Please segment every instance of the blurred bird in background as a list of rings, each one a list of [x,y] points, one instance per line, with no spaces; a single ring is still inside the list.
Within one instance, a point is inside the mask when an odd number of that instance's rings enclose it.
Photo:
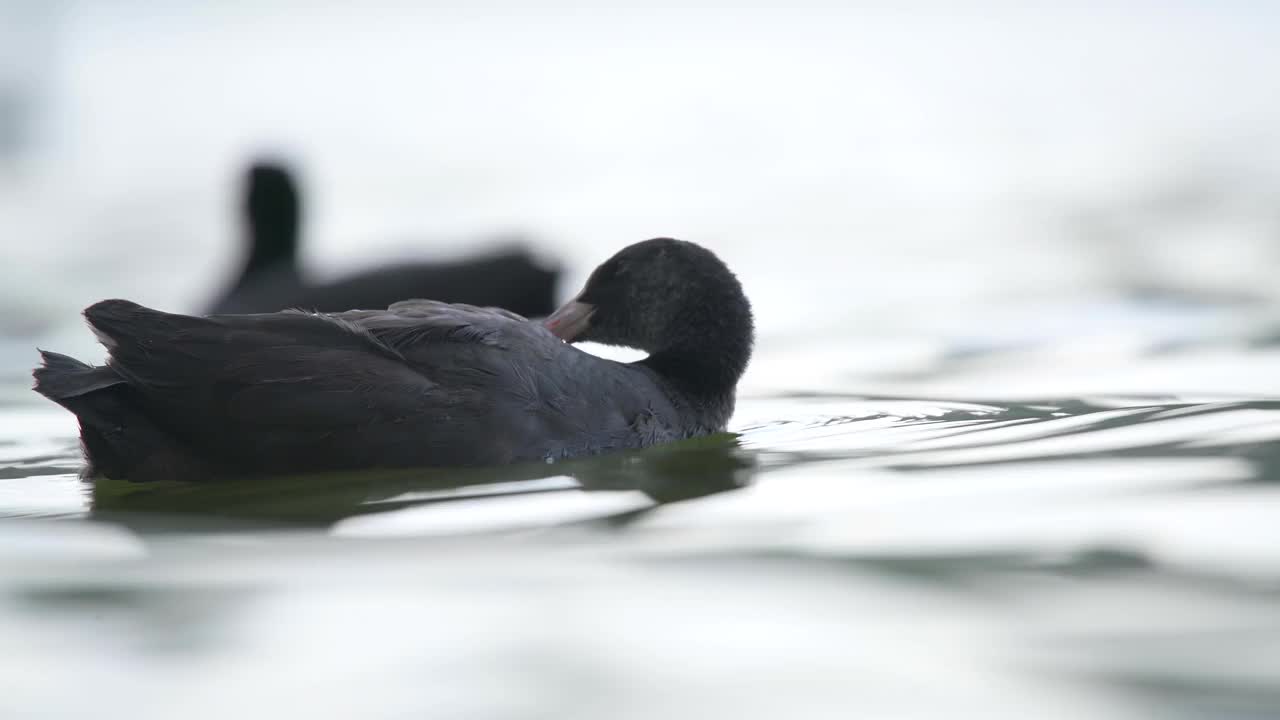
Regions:
[[[298,184],[288,166],[274,161],[260,160],[250,165],[245,176],[243,201],[245,260],[237,278],[207,309],[210,314],[275,312],[292,307],[331,313],[353,309],[380,309],[402,300],[419,298],[502,308],[528,317],[544,316],[554,310],[559,269],[541,266],[524,245],[515,244],[494,252],[457,261],[389,264],[325,283],[309,281],[298,260],[303,210]]]

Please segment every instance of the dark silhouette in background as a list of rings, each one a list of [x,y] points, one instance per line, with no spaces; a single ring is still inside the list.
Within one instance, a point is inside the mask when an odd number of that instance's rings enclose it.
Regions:
[[[659,238],[628,246],[596,269],[578,296],[540,324],[497,310],[419,300],[400,303],[387,310],[365,310],[326,315],[294,312],[201,318],[160,312],[123,300],[104,300],[85,310],[85,317],[110,353],[110,364],[94,367],[57,353],[43,352],[44,365],[35,371],[36,391],[73,412],[79,420],[89,474],[140,481],[180,478],[194,480],[383,468],[479,466],[559,460],[645,447],[724,431],[735,405],[736,387],[752,353],[754,332],[751,307],[736,277],[713,253],[692,243]],[[646,350],[649,357],[633,363],[619,363],[582,352],[563,341],[591,340]]]
[[[301,233],[302,203],[295,179],[283,165],[259,161],[248,169],[243,207],[248,256],[233,286],[207,308],[209,313],[263,313],[295,308],[334,313],[352,309],[383,309],[398,301],[421,298],[482,306],[496,306],[528,317],[543,316],[554,310],[558,271],[539,266],[526,249],[518,247],[459,261],[432,263],[400,263],[365,271],[328,283],[309,283],[297,264]]]

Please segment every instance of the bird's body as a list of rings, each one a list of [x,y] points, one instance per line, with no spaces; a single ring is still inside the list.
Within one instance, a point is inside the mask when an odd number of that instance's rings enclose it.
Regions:
[[[177,479],[206,480],[225,476],[272,475],[385,467],[472,466],[555,460],[652,445],[724,430],[734,407],[734,387],[750,352],[750,308],[714,318],[737,317],[735,332],[746,340],[728,348],[737,354],[727,375],[717,374],[723,360],[679,345],[667,350],[641,340],[652,356],[636,363],[618,363],[588,354],[562,341],[584,335],[593,315],[603,329],[609,326],[607,311],[575,300],[542,325],[503,310],[420,300],[399,302],[384,310],[361,310],[332,314],[289,312],[198,317],[165,313],[122,300],[106,300],[87,308],[84,316],[110,354],[107,365],[94,367],[57,353],[44,353],[45,364],[35,371],[36,390],[77,415],[90,473],[134,480]]]
[[[257,162],[247,172],[242,210],[245,236],[245,259],[233,282],[210,303],[207,311],[218,314],[275,312],[293,308],[322,312],[338,312],[359,308],[383,308],[402,300],[425,297],[448,302],[500,307],[528,316],[543,316],[554,309],[559,272],[540,263],[527,248],[514,241],[466,258],[433,262],[403,262],[387,264],[325,282],[308,277],[299,264],[299,252],[302,242],[302,198],[292,174],[284,166]]]

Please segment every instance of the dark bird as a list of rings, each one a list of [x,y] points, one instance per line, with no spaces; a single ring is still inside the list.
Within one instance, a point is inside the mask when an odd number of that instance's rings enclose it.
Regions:
[[[578,296],[540,323],[503,310],[421,300],[399,301],[385,310],[361,310],[330,314],[289,311],[268,314],[195,317],[161,312],[124,300],[104,300],[87,308],[84,316],[110,354],[106,365],[94,367],[58,353],[43,352],[44,365],[34,371],[35,390],[77,415],[89,474],[138,481],[272,475],[371,468],[486,465],[555,460],[646,446],[724,431],[734,408],[736,386],[749,361],[754,339],[752,310],[737,278],[715,255],[696,243],[657,238],[626,247],[595,270]],[[586,340],[647,350],[644,360],[619,364],[566,344]]]
[[[211,313],[263,313],[298,308],[328,313],[361,308],[384,308],[403,299],[430,297],[441,301],[500,307],[527,316],[542,316],[554,310],[558,271],[539,266],[525,248],[516,247],[453,262],[396,264],[364,271],[329,283],[310,283],[298,266],[302,212],[298,186],[289,171],[281,165],[259,162],[248,169],[242,210],[247,248],[243,267],[234,283],[208,308]]]

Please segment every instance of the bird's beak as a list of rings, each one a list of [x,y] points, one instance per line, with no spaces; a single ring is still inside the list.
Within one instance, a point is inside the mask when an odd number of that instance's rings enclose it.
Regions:
[[[575,298],[567,302],[543,321],[543,325],[555,335],[567,342],[572,342],[581,335],[589,326],[589,321],[596,309],[593,304],[581,302]]]

